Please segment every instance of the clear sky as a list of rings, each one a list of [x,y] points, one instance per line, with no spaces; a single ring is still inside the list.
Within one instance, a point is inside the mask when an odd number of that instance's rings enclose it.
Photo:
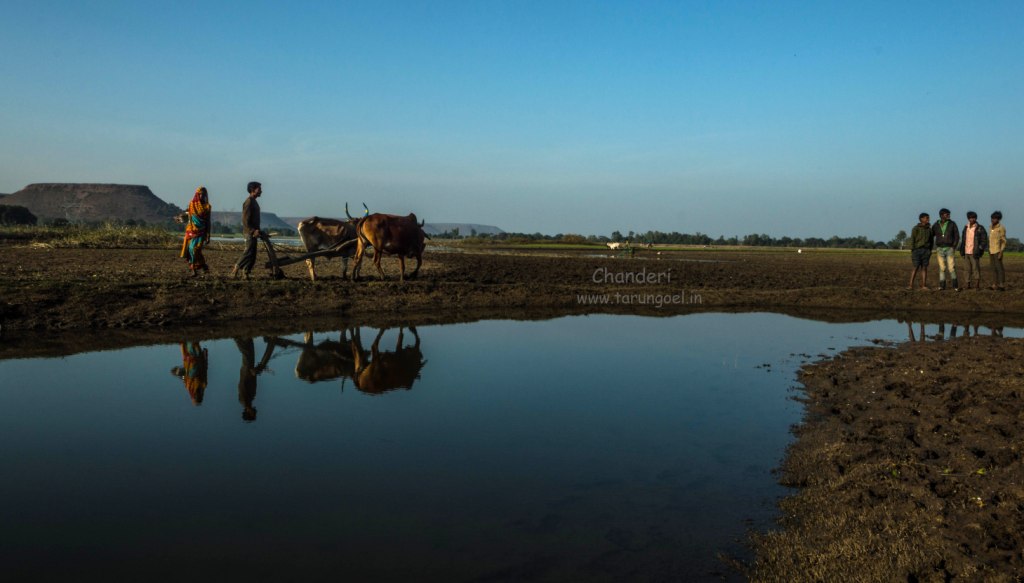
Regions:
[[[248,180],[264,182],[263,209],[287,216],[341,216],[345,200],[385,212],[414,213],[430,222],[476,222],[524,232],[608,234],[614,229],[801,236],[858,235],[886,240],[914,224],[918,213],[949,206],[958,220],[969,207],[985,217],[999,207],[1011,233],[1024,219],[1024,2],[732,2],[387,1],[349,2],[61,2],[0,0],[0,192],[13,192],[32,182],[106,182],[147,184],[163,199],[184,207],[197,184],[208,186],[216,210],[240,209]]]

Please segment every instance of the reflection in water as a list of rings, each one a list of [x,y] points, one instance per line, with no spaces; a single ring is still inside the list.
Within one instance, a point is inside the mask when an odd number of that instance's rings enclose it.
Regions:
[[[234,340],[241,354],[242,358],[238,386],[238,401],[243,405],[242,420],[249,422],[256,421],[257,409],[252,405],[256,396],[257,384],[257,377],[266,369],[274,351],[275,343],[268,341],[259,365],[255,364],[255,350],[253,338],[235,338]]]
[[[734,581],[717,556],[750,556],[740,542],[747,530],[769,529],[778,516],[774,502],[787,493],[770,471],[784,455],[804,408],[790,393],[800,360],[828,345],[838,351],[876,339],[920,339],[921,319],[860,324],[830,324],[767,314],[697,314],[681,317],[586,316],[534,322],[498,321],[386,331],[370,328],[309,334],[186,342],[57,358],[0,361],[0,467],[5,468],[0,497],[0,563],[9,580],[77,580],[98,572],[112,579],[270,579],[381,581]],[[951,349],[966,335],[987,335],[998,319],[959,318]],[[939,321],[925,319],[925,340],[933,341]],[[195,409],[181,394],[182,382],[201,405]],[[360,390],[338,393],[341,384],[354,383]],[[420,338],[430,349],[428,375]],[[1006,336],[1023,336],[1024,329],[1007,327]],[[941,336],[953,336],[948,316]]]
[[[385,392],[400,389],[410,390],[414,382],[419,379],[421,370],[426,363],[420,349],[420,339],[414,327],[409,328],[415,339],[413,346],[404,346],[403,328],[400,328],[394,351],[380,351],[379,344],[385,330],[380,330],[371,346],[369,361],[361,345],[353,344],[354,353],[357,354],[355,375],[353,379],[358,390],[370,394],[381,394]]]
[[[415,327],[409,326],[409,330],[415,339],[411,345],[405,345],[405,327],[400,327],[394,351],[380,350],[380,340],[388,329],[380,329],[368,351],[363,345],[360,329],[342,330],[338,341],[328,339],[314,345],[312,333],[307,333],[302,343],[282,338],[269,338],[268,342],[278,346],[297,347],[302,350],[295,367],[296,377],[311,383],[339,379],[351,379],[358,390],[364,393],[376,395],[399,389],[409,390],[420,377],[422,368],[426,364],[420,348],[421,341]]]
[[[193,404],[197,406],[202,403],[208,380],[208,351],[197,342],[181,342],[180,346],[182,355],[182,366],[172,368],[170,373],[182,379],[185,387],[189,394]]]
[[[307,332],[303,342],[277,337],[264,337],[266,344],[260,362],[256,362],[255,338],[233,338],[242,358],[238,383],[238,401],[243,406],[242,419],[247,422],[256,421],[257,411],[253,403],[256,397],[259,375],[266,371],[277,347],[301,348],[295,368],[296,378],[312,383],[339,379],[352,381],[358,390],[366,394],[377,395],[399,389],[409,390],[420,377],[421,370],[426,363],[420,349],[420,338],[415,327],[409,326],[415,341],[409,345],[405,345],[405,327],[400,327],[394,351],[380,350],[380,342],[387,329],[380,329],[368,350],[363,346],[360,329],[342,330],[338,341],[328,339],[314,344],[312,332]],[[209,354],[198,342],[181,342],[182,364],[171,369],[172,374],[182,379],[194,405],[201,405],[208,382]]]
[[[899,320],[907,325],[908,338],[910,342],[924,342],[928,340],[936,341],[951,340],[960,337],[983,336],[983,328],[987,328],[991,337],[1003,337],[1004,331],[1004,326],[1000,325],[981,326],[978,324],[963,320],[957,320],[950,323],[948,337],[946,332],[947,328],[947,323],[939,323],[934,334],[929,335],[926,330],[926,324],[922,322],[918,323],[918,330],[915,336],[915,323],[909,319],[905,320]]]

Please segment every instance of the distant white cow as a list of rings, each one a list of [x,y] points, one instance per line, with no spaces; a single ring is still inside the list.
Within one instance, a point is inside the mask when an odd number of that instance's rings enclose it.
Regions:
[[[628,241],[624,242],[609,242],[605,244],[612,250],[624,249],[628,249],[629,245]]]

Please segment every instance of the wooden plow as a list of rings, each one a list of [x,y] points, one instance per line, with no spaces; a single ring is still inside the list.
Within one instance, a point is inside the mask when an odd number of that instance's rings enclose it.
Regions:
[[[279,257],[275,251],[274,246],[269,239],[263,239],[268,253],[269,260],[265,265],[277,278],[283,277],[283,273],[280,268],[284,266],[289,265],[310,259],[320,257],[332,258],[341,256],[345,253],[348,247],[357,243],[358,239],[354,239],[339,243],[329,248],[297,255],[292,255],[284,254]]]

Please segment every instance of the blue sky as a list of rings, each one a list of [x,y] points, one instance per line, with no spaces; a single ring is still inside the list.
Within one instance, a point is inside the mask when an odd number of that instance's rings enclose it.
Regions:
[[[13,192],[32,182],[117,182],[149,185],[162,199],[184,206],[197,184],[208,186],[216,210],[239,209],[251,179],[265,183],[264,209],[286,216],[340,216],[345,201],[399,214],[412,211],[429,222],[477,222],[525,232],[603,234],[618,230],[817,236],[863,234],[883,240],[915,223],[918,212],[950,207],[959,219],[969,208],[984,216],[999,207],[1011,231],[1024,211],[1021,194],[1024,172],[1024,2],[384,2],[0,2],[0,192]]]

